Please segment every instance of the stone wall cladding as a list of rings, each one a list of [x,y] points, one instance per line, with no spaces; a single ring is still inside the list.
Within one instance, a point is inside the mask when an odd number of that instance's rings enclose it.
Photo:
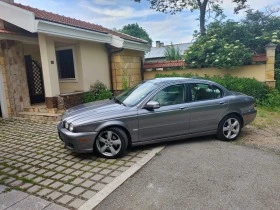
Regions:
[[[76,93],[73,93],[60,95],[58,98],[58,109],[66,109],[79,105],[83,103],[83,100],[84,92],[80,92]]]
[[[113,89],[114,91],[118,91],[123,89],[123,82],[122,82],[124,78],[128,81],[128,86],[130,87],[135,85],[141,82],[141,60],[142,60],[144,56],[144,52],[137,51],[131,50],[124,50],[120,52],[113,55],[112,60],[112,65],[113,85]]]
[[[17,116],[18,112],[23,111],[23,108],[30,106],[30,102],[26,72],[24,60],[23,45],[21,42],[11,41],[1,41],[1,47],[2,55],[4,59],[4,62],[2,61],[4,69],[3,73],[4,83],[6,83],[7,90],[6,95],[8,98],[7,103],[9,116]]]

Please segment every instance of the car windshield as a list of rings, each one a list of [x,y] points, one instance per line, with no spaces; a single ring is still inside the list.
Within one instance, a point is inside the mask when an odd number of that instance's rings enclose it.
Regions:
[[[125,91],[116,97],[116,100],[120,101],[122,103],[126,106],[127,106],[131,107],[136,105],[141,101],[153,91],[157,88],[156,84],[152,82],[145,82],[136,86]]]

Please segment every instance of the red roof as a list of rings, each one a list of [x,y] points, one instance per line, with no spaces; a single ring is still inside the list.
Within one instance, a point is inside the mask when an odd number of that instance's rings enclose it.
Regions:
[[[103,33],[115,35],[127,40],[129,40],[142,43],[148,43],[144,40],[140,39],[118,32],[102,27],[102,26],[83,21],[68,17],[63,16],[58,14],[56,14],[28,6],[16,3],[13,3],[13,5],[23,9],[31,12],[35,14],[35,19],[38,19],[47,21],[57,23],[74,27],[88,30]]]

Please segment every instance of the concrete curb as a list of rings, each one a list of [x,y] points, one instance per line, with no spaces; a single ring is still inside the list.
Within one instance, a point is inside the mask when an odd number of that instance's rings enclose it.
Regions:
[[[98,204],[102,201],[118,187],[134,174],[148,162],[159,152],[164,149],[164,146],[160,146],[155,148],[140,160],[129,168],[129,169],[124,172],[120,175],[118,177],[96,194],[90,199],[81,206],[80,206],[78,210],[87,210],[95,208]]]

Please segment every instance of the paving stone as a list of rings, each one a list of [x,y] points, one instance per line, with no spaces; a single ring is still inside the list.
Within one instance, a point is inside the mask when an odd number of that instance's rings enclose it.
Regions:
[[[37,195],[41,196],[45,196],[50,193],[52,192],[52,190],[45,188],[36,193]]]
[[[89,165],[94,166],[96,166],[100,164],[99,162],[94,161],[90,163],[89,164]]]
[[[27,192],[32,193],[34,193],[40,190],[42,188],[40,186],[36,185],[32,186],[31,188],[27,189]]]
[[[92,169],[89,171],[96,173],[102,170],[102,168],[96,167]]]
[[[102,190],[105,186],[105,184],[98,183],[92,187],[90,188],[97,191],[98,191]]]
[[[103,168],[105,168],[109,166],[109,164],[105,163],[100,163],[102,164],[98,165],[98,167]]]
[[[71,166],[71,168],[78,169],[82,168],[83,166],[83,165],[79,163],[75,163],[77,164]]]
[[[120,166],[115,165],[111,165],[107,167],[109,168],[107,169],[115,170]]]
[[[123,173],[124,172],[118,171],[114,171],[109,175],[112,176],[116,177]]]
[[[7,179],[6,178],[3,182],[5,183],[3,184],[8,184],[16,180],[15,178],[11,177]]]
[[[86,179],[94,175],[92,174],[94,173],[86,172],[82,174],[81,177],[86,178]]]
[[[57,172],[49,171],[45,173],[44,176],[49,177],[51,177],[55,175],[56,173]]]
[[[62,182],[56,182],[52,184],[48,187],[50,187],[55,189],[60,187],[64,185],[63,184]]]
[[[11,183],[9,184],[14,187],[22,185],[24,183],[20,180],[17,180]]]
[[[95,182],[88,180],[87,180],[81,184],[82,187],[89,188],[94,184],[95,184]]]
[[[35,182],[40,183],[44,180],[45,180],[45,179],[41,177],[38,177],[32,180]]]
[[[69,168],[67,169],[61,173],[70,174],[76,170],[72,169]]]
[[[70,194],[76,195],[77,196],[81,194],[81,193],[85,191],[85,189],[80,187],[77,187],[73,189],[70,191]]]
[[[0,194],[0,205],[1,203],[0,207],[1,209],[5,209],[12,205],[12,204],[16,203],[21,200],[22,200],[30,195],[26,194],[28,193],[24,193],[19,191],[12,190],[12,191],[5,193]]]
[[[53,170],[56,170],[54,171],[61,172],[66,169],[66,167],[60,166],[59,166]]]
[[[77,178],[70,183],[77,185],[85,181],[86,180],[81,178]]]
[[[69,162],[64,163],[63,165],[67,167],[69,167],[75,164],[75,162],[67,161]]]
[[[46,169],[53,169],[57,167],[59,165],[53,164],[48,164],[50,165],[46,166]]]
[[[66,182],[68,182],[74,179],[74,177],[72,176],[68,176],[70,175],[66,176],[59,180]]]
[[[85,201],[81,199],[78,198],[74,200],[68,205],[71,207],[75,208],[76,209],[80,207],[81,205],[85,203]]]
[[[64,174],[57,174],[51,178],[56,179],[58,180],[65,176]]]
[[[29,188],[33,186],[33,184],[29,183],[25,183],[24,185],[20,186],[21,189],[25,189]]]
[[[81,170],[88,171],[93,167],[89,166],[85,166],[80,169]]]
[[[66,162],[68,161],[66,160],[61,159],[57,161],[56,164],[61,165],[62,165]]]
[[[47,179],[42,182],[40,184],[44,186],[48,186],[55,181],[51,179]]]
[[[73,188],[74,188],[74,186],[69,184],[67,184],[63,186],[58,190],[65,192],[67,192]]]
[[[108,184],[114,180],[116,178],[111,177],[107,176],[109,177],[105,177],[105,178],[101,180],[102,182]]]
[[[46,210],[69,210],[67,209],[66,208],[53,203],[50,204],[50,205],[43,209]]]
[[[70,175],[77,176],[78,176],[82,174],[84,172],[82,171],[76,171],[74,172]]]
[[[129,167],[122,166],[117,169],[118,170],[123,172],[126,171]]]
[[[59,203],[66,204],[74,198],[74,197],[67,195],[62,196],[60,199],[57,200]]]
[[[62,195],[62,193],[55,191],[51,193],[52,194],[47,195],[47,199],[48,198],[52,200],[55,200]]]
[[[106,175],[110,173],[111,172],[113,171],[108,169],[104,169],[98,173],[105,175]]]
[[[104,177],[104,175],[97,174],[92,177],[91,178],[92,180],[97,181],[98,181]]]
[[[81,195],[81,196],[86,199],[89,199],[93,197],[96,193],[95,191],[88,190]]]

